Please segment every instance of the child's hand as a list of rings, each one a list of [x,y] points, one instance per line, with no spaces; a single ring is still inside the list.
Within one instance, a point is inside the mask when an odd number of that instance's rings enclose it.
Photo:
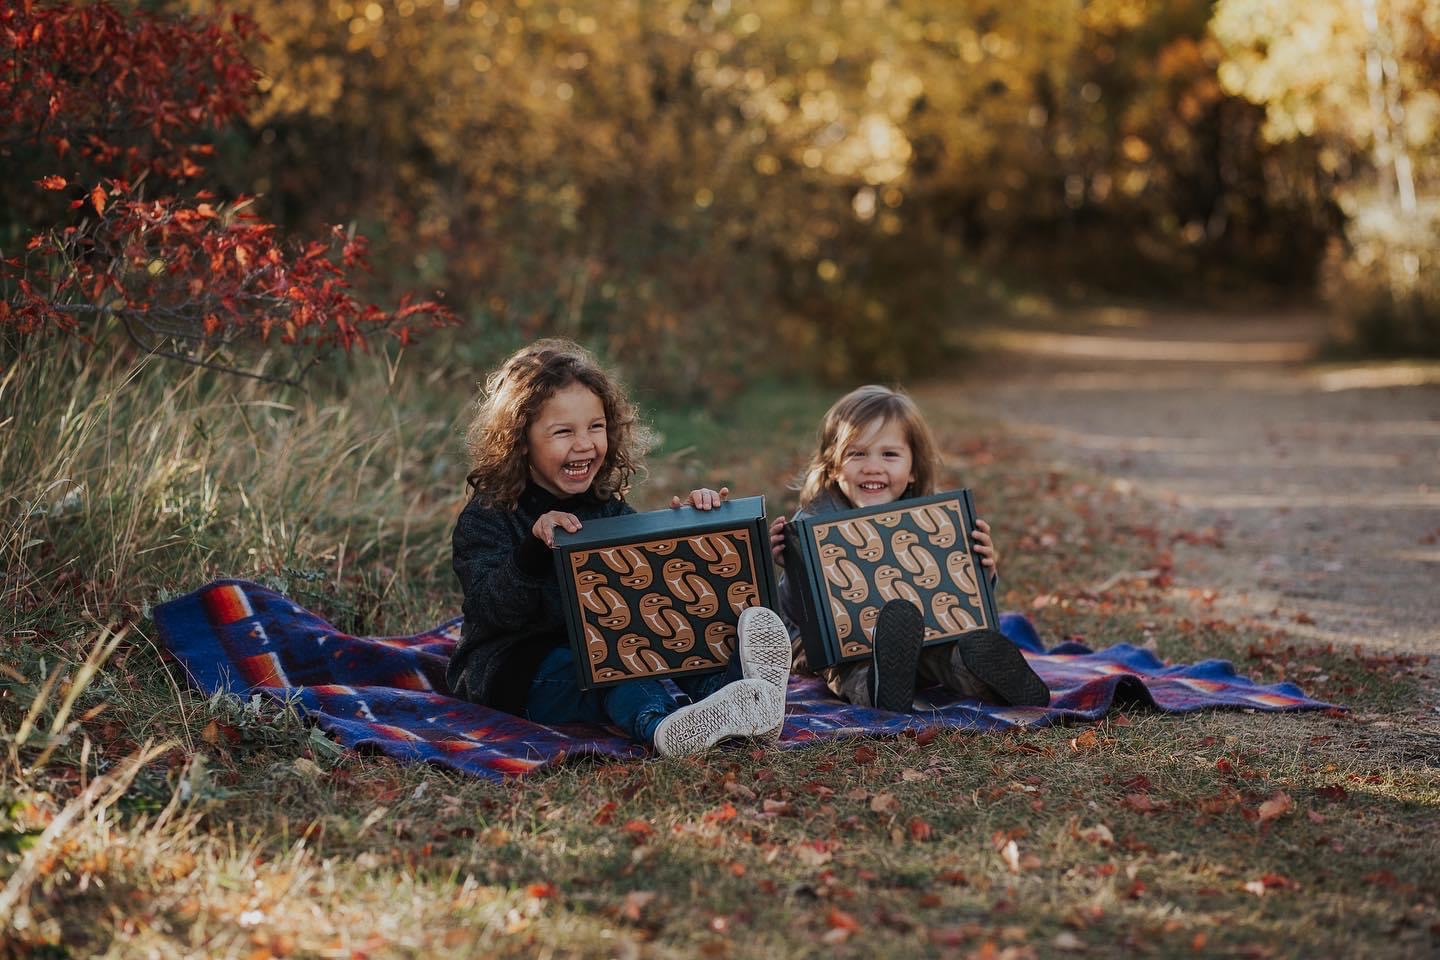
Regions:
[[[561,511],[550,511],[540,516],[532,528],[533,535],[549,547],[554,548],[554,532],[556,528],[562,528],[571,533],[579,532],[582,525],[578,517],[572,514]]]
[[[718,492],[708,488],[701,488],[691,491],[683,501],[678,496],[672,497],[671,508],[677,508],[687,505],[705,511],[718,507],[728,498],[729,492],[728,487],[722,486]]]
[[[989,525],[985,520],[976,518],[976,530],[971,531],[971,537],[974,547],[975,554],[981,557],[982,565],[986,567],[992,578],[998,577],[998,555],[991,538]]]
[[[785,538],[784,529],[786,520],[783,515],[776,518],[769,528],[770,542],[775,565],[783,570],[784,565],[783,556],[785,544]]]

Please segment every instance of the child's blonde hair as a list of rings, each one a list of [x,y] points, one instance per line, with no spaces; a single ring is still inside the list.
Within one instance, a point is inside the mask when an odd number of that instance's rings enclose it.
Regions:
[[[865,385],[854,390],[837,400],[824,416],[819,433],[817,449],[803,476],[800,497],[801,507],[808,506],[823,493],[838,493],[837,479],[845,451],[856,437],[878,422],[899,422],[904,429],[911,449],[914,480],[903,496],[922,496],[934,493],[939,467],[939,458],[934,437],[915,404],[905,393],[878,385]]]
[[[465,436],[470,466],[467,482],[475,495],[498,507],[513,507],[529,480],[529,462],[526,454],[527,430],[547,400],[560,390],[577,382],[601,399],[606,420],[607,451],[591,490],[599,500],[624,497],[632,480],[643,468],[643,459],[652,438],[620,384],[587,350],[570,340],[546,338],[518,351],[486,379]]]

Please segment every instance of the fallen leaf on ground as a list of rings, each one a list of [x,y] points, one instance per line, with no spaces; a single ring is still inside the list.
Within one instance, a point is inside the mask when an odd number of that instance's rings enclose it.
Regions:
[[[1275,791],[1270,797],[1259,806],[1259,822],[1263,824],[1289,813],[1294,809],[1294,803],[1290,796],[1283,791]]]
[[[823,841],[814,841],[798,844],[793,848],[796,859],[806,866],[815,867],[822,865],[833,859],[833,855]]]

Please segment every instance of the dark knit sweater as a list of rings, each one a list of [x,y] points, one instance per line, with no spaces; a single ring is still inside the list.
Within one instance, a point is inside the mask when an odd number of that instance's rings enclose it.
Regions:
[[[553,648],[567,644],[565,617],[551,549],[532,534],[533,525],[540,515],[555,509],[573,514],[583,521],[635,512],[621,499],[601,501],[588,493],[562,500],[533,483],[523,491],[514,509],[497,508],[473,498],[461,513],[453,534],[453,566],[464,594],[462,638],[450,660],[447,678],[452,693],[467,700],[522,715],[530,685],[541,661]]]

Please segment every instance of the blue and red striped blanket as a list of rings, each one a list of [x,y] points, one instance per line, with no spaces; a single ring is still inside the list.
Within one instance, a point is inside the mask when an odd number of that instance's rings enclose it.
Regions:
[[[444,681],[447,659],[461,633],[459,618],[410,637],[356,637],[347,635],[282,595],[246,580],[221,580],[155,607],[154,616],[163,644],[183,666],[193,683],[204,692],[260,693],[297,703],[346,748],[370,747],[401,760],[433,762],[472,775],[494,779],[523,774],[582,755],[634,758],[649,755],[649,749],[608,728],[569,725],[549,727],[448,696]],[[1116,705],[1180,713],[1216,707],[1282,711],[1330,708],[1288,683],[1260,685],[1236,674],[1230,663],[1218,659],[1168,667],[1148,650],[1121,643],[1096,652],[1073,642],[1045,650],[1032,624],[1020,614],[1005,614],[1000,625],[1053,692],[1049,708],[992,707],[935,691],[934,710],[900,714],[842,703],[814,678],[792,677],[781,747],[796,747],[819,739],[866,734],[890,735],[931,727],[989,730],[1098,719]]]

